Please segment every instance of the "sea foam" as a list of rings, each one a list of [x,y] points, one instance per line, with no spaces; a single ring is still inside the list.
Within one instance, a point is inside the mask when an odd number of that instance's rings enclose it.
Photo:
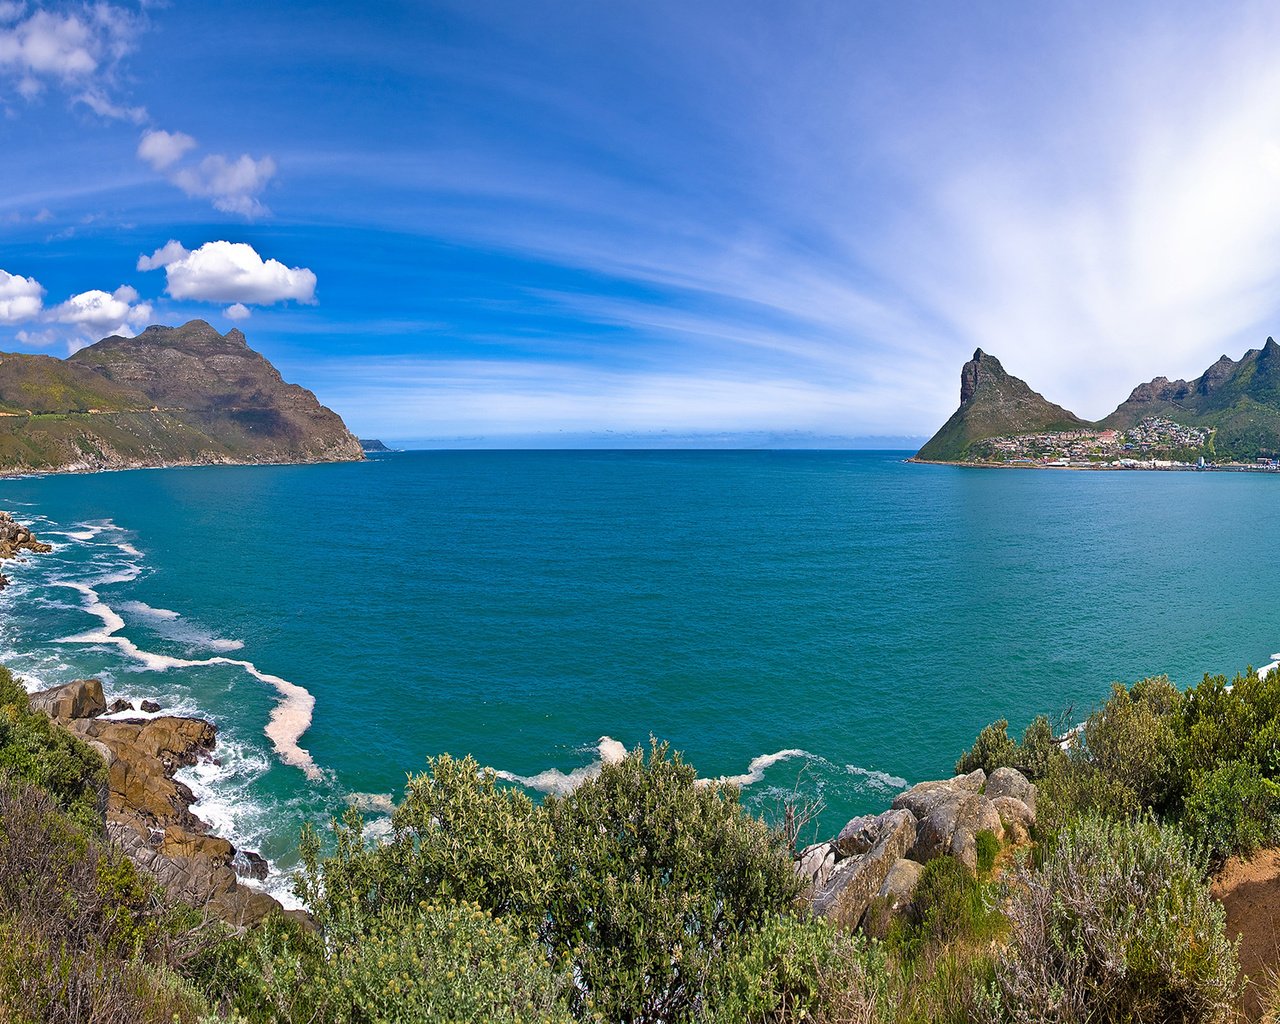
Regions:
[[[222,665],[236,667],[275,689],[280,696],[264,731],[283,761],[303,771],[310,780],[319,780],[324,774],[299,741],[311,724],[315,700],[308,690],[279,676],[262,671],[252,661],[220,655],[202,659],[180,658],[143,649],[121,632],[125,627],[125,621],[119,613],[102,599],[98,587],[133,581],[141,575],[143,569],[135,562],[130,562],[88,582],[64,579],[49,581],[54,585],[74,590],[82,595],[84,611],[102,621],[102,628],[61,638],[59,642],[81,644],[110,644],[151,671],[164,672],[171,669]],[[99,527],[94,534],[87,527],[88,541],[107,529],[119,529],[113,525]],[[128,554],[118,542],[116,548]]]

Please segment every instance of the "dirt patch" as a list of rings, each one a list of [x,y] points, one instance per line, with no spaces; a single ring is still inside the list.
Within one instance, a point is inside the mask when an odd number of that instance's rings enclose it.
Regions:
[[[1241,970],[1250,980],[1245,992],[1244,1008],[1248,1021],[1260,1021],[1263,1012],[1262,999],[1280,973],[1280,849],[1267,849],[1249,859],[1231,858],[1212,883],[1212,893],[1226,909],[1226,930],[1229,938],[1241,940],[1239,950]]]

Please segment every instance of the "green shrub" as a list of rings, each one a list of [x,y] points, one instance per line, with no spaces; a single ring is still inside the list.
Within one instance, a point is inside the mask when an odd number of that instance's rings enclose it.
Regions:
[[[943,855],[927,862],[914,891],[908,910],[913,936],[927,942],[943,942],[984,933],[990,922],[990,909],[986,906],[981,885],[969,869],[960,861]]]
[[[1009,903],[1010,942],[997,953],[996,987],[1001,1003],[992,1020],[1024,1022],[1082,1022],[1147,1024],[1231,1021],[1240,989],[1235,948],[1224,935],[1224,909],[1211,898],[1204,881],[1205,863],[1201,853],[1181,829],[1146,820],[1123,822],[1091,816],[1072,823],[1062,832],[1040,870],[1021,869]]]
[[[985,877],[990,874],[993,868],[1000,849],[1000,842],[993,831],[984,828],[975,835],[978,874]]]
[[[1026,728],[1019,746],[1016,767],[1031,780],[1038,780],[1046,776],[1054,763],[1061,760],[1064,756],[1061,746],[1055,738],[1050,722],[1046,716],[1040,714]]]
[[[1184,798],[1184,826],[1191,835],[1204,843],[1214,863],[1220,863],[1233,854],[1249,855],[1262,846],[1276,841],[1280,834],[1277,811],[1280,806],[1280,787],[1261,776],[1256,765],[1248,762],[1235,762],[1195,775]]]
[[[957,775],[967,774],[979,769],[989,773],[1000,767],[1012,767],[1016,763],[1018,752],[1016,742],[1007,735],[1008,720],[1001,718],[982,729],[975,741],[974,745],[959,758],[954,768]]]
[[[31,711],[26,691],[7,669],[0,667],[0,774],[42,788],[54,797],[58,803],[75,821],[92,831],[101,831],[104,811],[100,801],[106,778],[106,769],[97,753],[88,746],[54,725],[45,714]]]
[[[956,774],[966,774],[980,768],[988,774],[1000,767],[1015,767],[1030,779],[1037,780],[1046,774],[1052,761],[1063,756],[1059,745],[1054,738],[1052,728],[1046,716],[1040,714],[1025,729],[1020,744],[1007,735],[1008,721],[1002,718],[987,726],[980,732],[974,744],[955,764]]]
[[[1124,801],[1126,808],[1146,808],[1161,811],[1167,807],[1177,788],[1174,779],[1175,716],[1182,696],[1164,676],[1141,681],[1128,690],[1116,683],[1108,701],[1088,718],[1083,728],[1083,745],[1087,760],[1111,782],[1128,789],[1132,796]]]
[[[833,928],[823,920],[803,921],[784,915],[768,919],[761,928],[742,937],[715,962],[701,1019],[706,1024],[790,1024],[794,1022],[850,1021],[870,1023],[879,1019],[878,1005],[888,999],[889,974],[883,948],[858,935]]]
[[[535,806],[523,793],[498,787],[492,772],[480,772],[474,760],[434,759],[431,774],[411,780],[394,818],[390,843],[367,849],[357,813],[335,824],[336,851],[322,860],[316,836],[305,835],[299,894],[308,901],[327,934],[359,931],[391,910],[439,900],[469,901],[543,943],[557,967],[567,959],[579,984],[573,993],[576,1013],[626,1022],[684,1020],[698,1007],[715,959],[742,937],[791,905],[799,886],[780,837],[740,808],[736,789],[699,784],[693,769],[656,742],[648,758],[638,749],[566,797]]]

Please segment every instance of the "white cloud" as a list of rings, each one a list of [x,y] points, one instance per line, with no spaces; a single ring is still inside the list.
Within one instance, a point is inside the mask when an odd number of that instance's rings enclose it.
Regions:
[[[269,212],[258,198],[276,172],[276,165],[270,155],[257,160],[245,154],[233,160],[217,154],[206,156],[197,166],[178,168],[169,179],[190,196],[210,198],[215,209],[248,217],[261,215]]]
[[[136,268],[141,271],[147,271],[167,266],[190,255],[189,251],[179,242],[175,240],[170,240],[150,256],[140,256]]]
[[[236,303],[224,309],[224,315],[228,318],[237,321],[241,321],[247,319],[251,316],[251,310],[242,303]]]
[[[113,293],[97,290],[90,290],[73,296],[65,302],[50,310],[50,318],[57,322],[68,325],[95,338],[111,335],[133,336],[135,328],[144,326],[152,315],[151,303],[139,302],[137,290],[124,284]]]
[[[42,300],[45,290],[35,279],[10,274],[0,269],[0,323],[13,324],[34,319],[42,311]]]
[[[117,63],[135,48],[143,20],[124,8],[101,2],[72,11],[56,12],[38,8],[24,18],[25,6],[3,1],[0,5],[0,74],[13,78],[17,92],[29,102],[38,96],[51,81],[72,92],[72,101],[82,103],[105,118],[141,121],[147,116],[142,108],[126,106],[110,98]]]
[[[196,140],[188,134],[181,132],[169,132],[162,130],[150,130],[143,134],[137,150],[137,156],[157,171],[163,171],[180,161],[185,154],[196,146]]]
[[[291,300],[306,304],[315,303],[316,276],[309,268],[289,268],[275,259],[264,260],[249,244],[224,241],[208,242],[193,251],[188,251],[177,242],[172,240],[148,257],[141,257],[138,264],[139,270],[165,269],[167,279],[166,292],[174,298],[223,303],[266,305]]]
[[[50,329],[38,331],[31,331],[23,330],[17,332],[16,337],[19,342],[35,347],[47,347],[61,339],[57,331]]]

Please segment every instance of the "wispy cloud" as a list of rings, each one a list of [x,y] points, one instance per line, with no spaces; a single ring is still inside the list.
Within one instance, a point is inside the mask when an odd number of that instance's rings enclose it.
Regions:
[[[29,10],[26,4],[7,2],[0,4],[0,74],[24,100],[33,101],[52,84],[67,92],[70,98],[106,118],[142,122],[147,116],[144,108],[120,103],[114,96],[119,61],[135,49],[144,24],[140,16],[126,8],[108,3],[50,6],[38,5]]]
[[[757,7],[732,20],[724,7],[640,15],[585,26],[518,24],[511,46],[534,48],[555,32],[571,32],[576,47],[601,46],[622,21],[647,42],[618,54],[618,69],[563,72],[494,65],[487,78],[461,55],[431,54],[439,73],[510,104],[510,121],[557,125],[559,146],[546,146],[505,124],[466,127],[407,159],[369,155],[358,167],[394,196],[395,217],[446,238],[598,275],[598,284],[554,297],[581,324],[624,330],[648,358],[701,381],[714,368],[752,376],[761,418],[771,418],[771,384],[790,372],[818,390],[843,388],[849,402],[817,405],[861,428],[930,432],[956,403],[959,363],[981,345],[1055,399],[1090,417],[1105,414],[1138,382],[1158,374],[1195,375],[1224,349],[1237,353],[1275,331],[1280,302],[1270,284],[1280,275],[1280,75],[1272,58],[1280,39],[1280,17],[1267,5],[1239,4],[1228,15],[1139,4],[1100,13],[1069,5],[1054,12],[1005,12],[997,19],[960,9],[918,20],[903,12],[876,26],[853,8],[776,17]],[[600,370],[615,369],[619,344],[598,349]],[[896,403],[875,401],[875,386],[900,386]],[[648,81],[644,95],[624,95],[625,81]]]

